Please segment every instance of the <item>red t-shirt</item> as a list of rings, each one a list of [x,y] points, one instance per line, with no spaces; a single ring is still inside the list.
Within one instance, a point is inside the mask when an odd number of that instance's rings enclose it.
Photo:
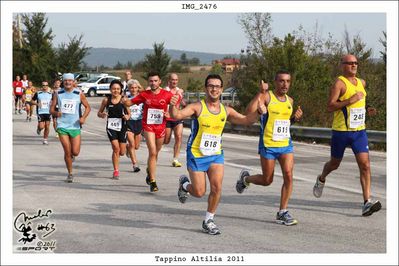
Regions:
[[[23,95],[23,88],[22,88],[23,86],[22,81],[13,81],[13,87],[15,96],[16,95]]]
[[[157,127],[161,126],[162,127],[166,127],[166,119],[164,119],[164,113],[168,111],[168,106],[173,95],[172,93],[161,88],[158,94],[154,94],[151,90],[147,90],[140,93],[135,97],[131,100],[132,104],[137,104],[144,103],[143,113],[143,117],[142,122],[144,127],[148,125]]]

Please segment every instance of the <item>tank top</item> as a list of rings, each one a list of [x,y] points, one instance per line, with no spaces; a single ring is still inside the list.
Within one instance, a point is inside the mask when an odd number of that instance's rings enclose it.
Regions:
[[[57,128],[70,129],[80,129],[80,103],[81,105],[80,95],[81,91],[76,88],[69,92],[62,88],[58,92],[57,94],[59,110],[62,114],[61,117],[57,117]]]
[[[343,76],[337,77],[344,82],[346,87],[346,90],[344,94],[338,98],[339,101],[343,101],[348,99],[352,96],[358,92],[363,92],[364,96],[363,99],[352,104],[348,105],[344,107],[339,110],[334,111],[334,113],[332,129],[338,131],[359,131],[365,129],[366,99],[367,94],[360,79],[356,78],[357,84],[355,85],[351,83],[348,79]]]
[[[292,114],[293,110],[292,106],[287,95],[285,95],[285,101],[279,101],[272,91],[269,91],[270,97],[270,101],[267,107],[267,113],[261,116],[261,123],[260,146],[271,148],[274,147],[286,147],[290,145],[290,118]]]
[[[32,100],[33,94],[34,94],[31,88],[27,88],[24,93],[25,93],[25,101],[27,102],[31,102]]]
[[[108,100],[106,108],[108,113],[107,121],[107,125],[106,128],[114,130],[119,131],[124,127],[126,123],[123,119],[123,117],[125,114],[125,106],[121,103],[122,97],[121,97],[120,101],[116,104],[112,103],[112,98],[108,96]]]
[[[196,118],[192,120],[191,129],[191,134],[188,141],[187,148],[188,151],[191,151],[195,158],[222,154],[222,141],[221,139],[227,118],[227,112],[225,106],[220,102],[220,112],[217,114],[210,112],[204,100],[201,100],[201,111],[200,115]]]
[[[130,120],[141,120],[143,116],[143,103],[139,103],[141,104],[134,104],[130,106],[131,116],[130,115]],[[128,97],[128,99],[132,99],[136,96],[133,96],[129,94]]]
[[[37,98],[38,106],[37,112],[40,116],[40,114],[50,114],[50,108],[52,97],[52,96],[51,92],[39,91],[37,95]]]

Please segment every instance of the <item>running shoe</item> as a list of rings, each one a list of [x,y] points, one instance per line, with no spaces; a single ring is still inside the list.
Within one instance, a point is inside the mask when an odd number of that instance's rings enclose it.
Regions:
[[[245,177],[249,176],[250,175],[248,171],[246,170],[241,170],[239,177],[236,184],[236,191],[239,193],[243,193],[244,190],[248,188],[249,185],[250,184],[245,181]]]
[[[68,183],[72,183],[73,181],[73,175],[72,174],[68,174],[67,179],[65,181]]]
[[[133,166],[133,172],[136,173],[140,171],[141,169],[139,167]]]
[[[214,222],[213,219],[209,219],[207,222],[203,221],[202,227],[202,231],[211,235],[216,235],[221,234],[221,232],[217,226]]]
[[[118,170],[114,170],[113,174],[112,179],[118,180],[119,178],[119,171]]]
[[[47,139],[44,139],[43,141],[43,145],[48,145],[49,144]]]
[[[295,225],[299,222],[297,220],[292,217],[288,211],[286,211],[281,214],[280,215],[278,211],[276,217],[276,223],[289,226],[294,225]]]
[[[19,114],[22,114],[22,110],[19,110]]]
[[[159,190],[157,185],[156,182],[157,181],[154,181],[150,182],[150,192],[157,192]]]
[[[172,166],[175,167],[181,167],[182,165],[176,158],[174,161],[173,159]]]
[[[362,216],[369,216],[373,214],[374,212],[378,212],[381,208],[382,207],[381,203],[377,200],[374,200],[370,199],[363,205],[362,210]]]
[[[190,182],[187,176],[185,175],[181,175],[179,179],[179,187],[177,195],[178,195],[178,198],[181,203],[185,203],[187,199],[189,194],[188,191],[183,188],[183,184],[187,182]]]
[[[320,181],[320,175],[318,175],[316,181],[316,182],[313,188],[313,194],[316,198],[320,198],[322,195],[323,190],[325,183],[324,181],[324,183]]]
[[[38,126],[36,131],[37,135],[40,135],[41,134],[41,130]]]
[[[29,117],[29,122],[31,122],[31,117]]]

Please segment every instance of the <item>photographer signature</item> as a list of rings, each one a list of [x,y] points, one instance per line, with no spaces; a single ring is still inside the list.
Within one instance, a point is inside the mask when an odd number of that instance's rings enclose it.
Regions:
[[[51,209],[44,211],[43,212],[40,208],[35,215],[30,216],[25,212],[20,212],[16,217],[14,221],[14,228],[19,232],[23,233],[23,237],[17,242],[24,242],[25,245],[27,241],[28,242],[32,242],[36,238],[36,234],[33,233],[32,228],[32,222],[37,219],[49,218],[52,211]],[[45,224],[38,224],[36,229],[39,231],[44,231],[48,232],[43,236],[43,238],[49,235],[55,231],[55,223],[47,223]]]

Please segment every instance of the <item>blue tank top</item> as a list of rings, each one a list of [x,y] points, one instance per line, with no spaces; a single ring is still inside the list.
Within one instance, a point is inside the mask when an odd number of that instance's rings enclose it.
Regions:
[[[42,114],[50,114],[50,107],[52,98],[52,94],[49,92],[39,91],[37,97],[38,105],[38,109],[37,111],[39,115]]]
[[[61,117],[57,118],[57,128],[70,129],[81,129],[79,120],[80,118],[80,103],[81,105],[80,96],[80,91],[75,88],[70,92],[65,91],[67,90],[61,89],[58,92],[58,102],[59,110],[62,114]]]

